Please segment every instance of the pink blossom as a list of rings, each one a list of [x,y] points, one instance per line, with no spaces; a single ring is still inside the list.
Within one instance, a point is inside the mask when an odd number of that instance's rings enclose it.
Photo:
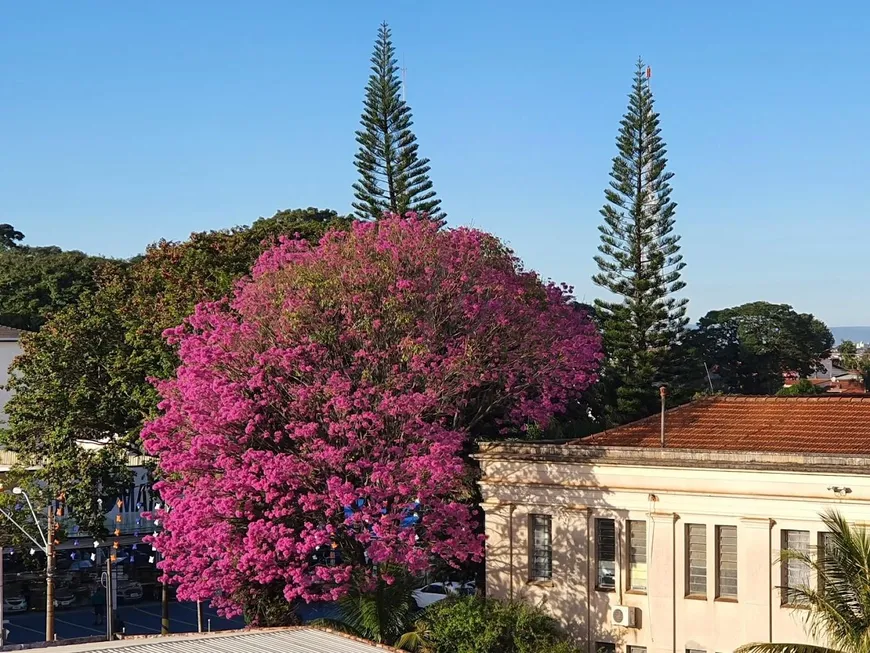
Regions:
[[[256,587],[279,584],[287,601],[335,600],[347,591],[353,570],[385,562],[421,572],[437,557],[453,565],[481,558],[484,549],[477,511],[470,505],[472,476],[464,458],[469,439],[546,423],[593,383],[601,356],[599,336],[586,315],[574,309],[564,288],[544,283],[493,236],[471,229],[440,230],[436,224],[410,217],[355,224],[349,233],[328,232],[317,246],[289,238],[265,253],[227,301],[202,304],[180,327],[166,331],[167,340],[177,345],[181,362],[174,379],[156,382],[162,397],[161,413],[142,433],[148,451],[158,457],[162,479],[158,488],[171,511],[158,511],[165,530],[152,539],[165,558],[161,568],[178,587],[181,599],[212,599],[224,613],[235,614]]]

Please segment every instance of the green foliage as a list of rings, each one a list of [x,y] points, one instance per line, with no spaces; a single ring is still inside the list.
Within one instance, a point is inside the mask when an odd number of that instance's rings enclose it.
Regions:
[[[616,296],[615,301],[595,300],[598,317],[602,326],[607,363],[601,378],[605,386],[608,423],[615,424],[646,416],[655,411],[658,404],[658,392],[654,386],[655,382],[672,382],[674,373],[673,347],[678,344],[688,321],[686,314],[687,299],[677,299],[675,294],[684,288],[681,272],[685,265],[680,254],[679,236],[674,233],[676,203],[671,200],[670,172],[666,171],[666,148],[660,135],[659,114],[654,111],[654,102],[642,61],[638,61],[633,87],[617,139],[618,154],[614,159],[609,187],[605,191],[606,202],[601,212],[605,222],[599,227],[601,242],[596,260],[599,270],[592,280]]]
[[[870,354],[865,353],[865,354],[855,360],[854,366],[860,374],[866,391],[870,392]]]
[[[340,620],[321,620],[318,625],[327,625],[362,638],[381,644],[398,645],[409,650],[416,650],[421,644],[415,631],[416,603],[412,595],[416,584],[415,579],[402,569],[394,566],[379,569],[378,578],[372,583],[359,578],[354,581],[350,591],[338,601]]]
[[[435,653],[578,653],[581,649],[572,645],[570,639],[560,631],[556,622],[540,608],[520,601],[508,602],[471,596],[446,599],[431,606],[423,614],[419,628],[424,632],[429,651]]]
[[[360,147],[354,159],[360,178],[353,187],[356,200],[353,204],[356,217],[363,220],[380,218],[387,212],[403,215],[410,211],[427,214],[430,219],[443,222],[445,217],[429,176],[429,159],[419,158],[416,137],[412,131],[411,109],[402,98],[398,65],[389,27],[382,23],[371,60],[371,74],[367,84],[360,130],[356,132],[356,140]]]
[[[317,240],[329,226],[340,226],[350,222],[333,212],[313,209],[283,211],[270,218],[261,218],[249,227],[193,234],[188,241],[177,243],[162,241],[149,247],[144,255],[131,265],[103,261],[94,278],[91,260],[78,253],[54,251],[53,256],[67,261],[73,255],[90,277],[79,275],[77,284],[67,284],[46,313],[48,320],[38,333],[28,334],[21,341],[23,352],[14,362],[8,387],[15,392],[6,406],[9,427],[0,433],[0,443],[19,454],[25,463],[42,465],[34,475],[57,495],[63,494],[81,527],[96,535],[103,531],[103,514],[96,501],[103,494],[110,504],[132,481],[125,464],[128,456],[141,454],[139,434],[143,421],[156,412],[157,394],[147,379],[172,375],[177,365],[175,353],[162,339],[164,329],[178,325],[199,302],[219,299],[229,291],[235,281],[248,272],[261,251],[282,236],[298,234]],[[12,252],[0,252],[0,257],[33,257],[33,250],[22,248]],[[100,448],[82,448],[82,441]]]
[[[277,582],[267,586],[257,585],[255,591],[245,587],[237,596],[237,603],[243,606],[243,615],[246,623],[257,627],[283,627],[299,625],[301,621],[295,611],[295,606],[286,600],[283,593],[284,585]]]
[[[95,275],[109,261],[99,257],[93,257],[77,251],[64,251],[57,247],[32,247],[18,246],[9,248],[0,246],[0,324],[29,331],[37,331],[51,314],[75,303],[83,293],[96,287]]]
[[[24,235],[22,232],[18,231],[10,224],[0,224],[0,251],[11,249],[18,247],[18,243],[24,239]]]
[[[844,340],[837,348],[843,364],[847,369],[855,369],[857,360],[857,348],[855,343],[850,340]]]
[[[796,383],[782,388],[776,392],[776,396],[788,397],[789,396],[800,396],[824,394],[824,390],[807,379],[801,379]]]
[[[705,361],[712,373],[716,375],[719,389],[727,393],[755,395],[774,394],[782,387],[784,374],[791,372],[806,378],[821,369],[821,360],[829,355],[834,339],[826,325],[810,314],[798,314],[789,305],[755,302],[731,308],[709,312],[698,322],[698,328],[690,333],[687,340],[698,372],[702,372]]]
[[[739,647],[734,653],[822,653],[827,652],[866,653],[870,639],[870,615],[866,609],[870,604],[870,535],[865,528],[851,525],[839,513],[831,511],[822,515],[822,521],[830,536],[826,548],[808,552],[782,551],[782,561],[797,560],[807,565],[818,581],[817,585],[794,588],[794,603],[802,607],[797,612],[806,619],[810,635],[818,641],[828,641],[832,648],[795,644],[759,643]]]

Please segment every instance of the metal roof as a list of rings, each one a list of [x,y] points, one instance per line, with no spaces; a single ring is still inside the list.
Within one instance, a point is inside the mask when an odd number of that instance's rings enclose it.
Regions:
[[[312,628],[293,628],[278,630],[256,631],[235,631],[230,634],[188,635],[136,638],[129,641],[106,642],[68,646],[56,646],[31,650],[55,653],[373,653],[379,650],[397,650],[368,643],[338,634]]]
[[[0,325],[0,341],[18,341],[23,333],[21,330],[13,328]]]

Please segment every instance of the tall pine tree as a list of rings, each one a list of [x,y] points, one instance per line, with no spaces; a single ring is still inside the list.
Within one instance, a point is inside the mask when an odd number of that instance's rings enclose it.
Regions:
[[[380,27],[372,59],[371,74],[368,81],[361,123],[362,129],[356,132],[356,139],[360,147],[355,157],[355,164],[359,173],[359,180],[353,185],[356,201],[352,204],[358,219],[379,219],[386,211],[403,215],[410,211],[427,214],[430,219],[442,222],[445,217],[429,176],[429,159],[418,157],[418,145],[416,137],[412,131],[411,110],[402,98],[399,71],[389,27],[385,22]]]
[[[610,184],[605,191],[606,202],[601,212],[605,222],[599,227],[601,242],[596,260],[599,270],[592,281],[614,294],[613,301],[597,300],[596,305],[601,322],[608,360],[602,376],[609,405],[607,423],[622,423],[649,415],[657,409],[658,393],[655,384],[673,382],[678,345],[688,321],[686,314],[687,299],[675,296],[686,285],[680,278],[685,264],[679,251],[680,237],[674,233],[676,204],[670,199],[672,173],[666,170],[666,147],[660,135],[659,114],[655,112],[648,71],[639,58],[627,110],[622,120],[617,140],[618,155],[613,159]]]

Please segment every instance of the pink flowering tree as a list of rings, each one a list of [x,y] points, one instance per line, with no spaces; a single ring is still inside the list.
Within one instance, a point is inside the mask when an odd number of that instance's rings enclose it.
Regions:
[[[598,334],[585,313],[573,309],[567,288],[545,283],[529,271],[493,236],[470,229],[443,231],[429,221],[394,217],[377,223],[356,223],[349,232],[330,231],[316,247],[302,240],[287,240],[261,256],[252,273],[227,300],[200,305],[184,324],[167,332],[168,341],[177,344],[181,362],[175,379],[159,382],[161,416],[147,425],[142,434],[147,450],[158,457],[162,478],[158,488],[170,509],[157,515],[165,529],[153,539],[164,558],[162,566],[183,599],[213,599],[218,608],[232,615],[267,591],[291,602],[337,599],[347,591],[352,578],[396,567],[419,573],[439,558],[452,565],[482,558],[483,544],[466,453],[474,436],[494,436],[548,421],[593,383],[601,354]]]

